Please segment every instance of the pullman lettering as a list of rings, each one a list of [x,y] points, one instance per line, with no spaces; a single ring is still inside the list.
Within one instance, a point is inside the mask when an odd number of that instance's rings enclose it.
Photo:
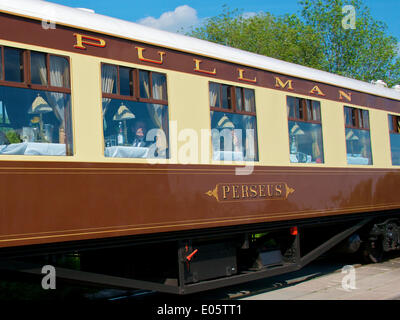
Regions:
[[[252,68],[243,68],[233,64],[227,68],[233,69],[225,74],[237,74],[232,79],[220,72],[218,74],[219,79],[231,80],[253,84],[261,87],[272,88],[278,90],[289,91],[310,96],[323,97],[330,100],[352,102],[357,104],[357,100],[361,100],[354,93],[343,89],[337,89],[328,91],[326,84],[323,89],[319,83],[309,81],[306,86],[297,78],[290,78],[269,72],[266,77],[255,77],[259,70]],[[155,48],[144,45],[135,46],[136,52],[132,51],[132,56],[136,55],[140,63],[149,63],[161,66],[170,70],[170,67],[165,67],[165,61],[167,57],[171,60],[176,60],[178,56],[174,53],[165,51],[161,51]],[[197,58],[188,56],[180,56],[179,59],[182,59],[182,63],[186,66],[183,71],[193,73],[204,74],[210,76],[217,76],[217,70],[222,66],[213,60],[206,58]],[[74,48],[87,51],[88,47],[103,49],[109,44],[102,38],[77,33],[73,33],[75,40]],[[191,63],[185,59],[191,59]]]

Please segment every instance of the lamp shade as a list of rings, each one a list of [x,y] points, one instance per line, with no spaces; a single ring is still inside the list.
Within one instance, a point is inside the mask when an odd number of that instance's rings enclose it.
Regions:
[[[346,136],[346,140],[359,140],[359,138],[355,135],[353,131],[351,130],[350,132],[349,130]]]
[[[135,118],[135,116],[125,105],[121,104],[117,111],[114,115],[113,120],[118,121],[133,119]]]
[[[45,100],[38,94],[38,95],[33,102],[28,112],[30,114],[39,114],[43,113],[52,112],[53,110]]]
[[[234,129],[234,125],[230,119],[225,115],[218,121],[218,124],[217,124],[219,128],[223,128]]]
[[[306,134],[304,132],[296,122],[295,124],[290,131],[291,134],[294,135],[302,135]]]

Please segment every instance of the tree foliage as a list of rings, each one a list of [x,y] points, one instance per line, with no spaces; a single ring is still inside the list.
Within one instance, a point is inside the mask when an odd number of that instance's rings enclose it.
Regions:
[[[341,0],[298,0],[302,10],[296,15],[275,16],[267,12],[262,12],[251,16],[247,16],[237,9],[231,10],[225,6],[223,13],[217,16],[207,19],[203,26],[191,30],[187,35],[233,47],[279,59],[365,81],[381,79],[391,85],[400,83],[400,59],[398,51],[398,42],[394,37],[387,35],[387,27],[384,23],[374,20],[368,8],[364,5],[362,0],[351,0],[346,3]],[[344,29],[342,22],[345,15],[342,11],[344,4],[354,6],[356,15],[355,29]]]

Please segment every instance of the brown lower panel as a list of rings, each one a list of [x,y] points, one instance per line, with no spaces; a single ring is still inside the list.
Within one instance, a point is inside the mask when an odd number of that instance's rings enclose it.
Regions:
[[[297,219],[400,208],[400,200],[396,195],[400,182],[400,170],[379,169],[257,167],[251,176],[235,176],[235,167],[125,164],[65,163],[55,162],[1,162],[0,171],[0,247],[155,233]]]

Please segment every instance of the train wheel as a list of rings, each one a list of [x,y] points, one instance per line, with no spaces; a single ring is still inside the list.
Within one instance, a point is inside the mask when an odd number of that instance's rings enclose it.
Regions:
[[[382,245],[382,242],[377,239],[378,240],[369,240],[366,244],[362,251],[365,262],[370,263],[378,263],[382,261],[384,252]]]

